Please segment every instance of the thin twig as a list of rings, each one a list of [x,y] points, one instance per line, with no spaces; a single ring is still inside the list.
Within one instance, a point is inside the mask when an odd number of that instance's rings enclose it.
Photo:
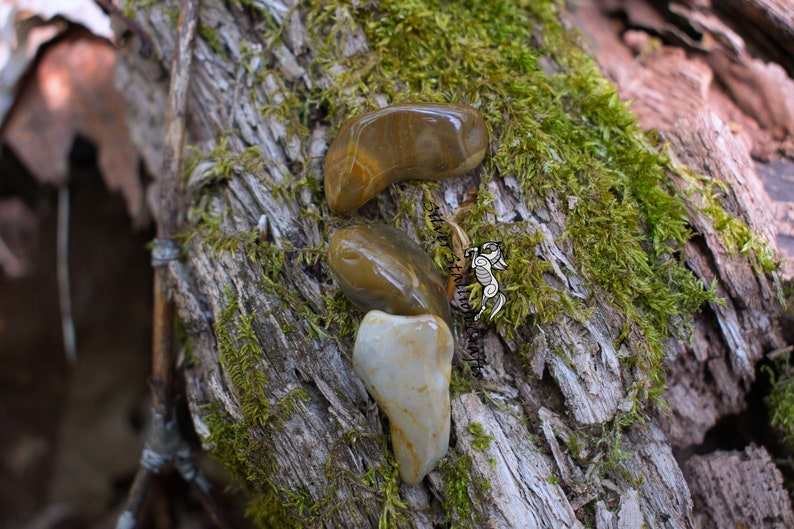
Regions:
[[[770,352],[767,356],[768,359],[773,360],[785,355],[789,355],[794,350],[794,346],[790,345]]]
[[[197,465],[194,455],[189,445],[185,442],[176,453],[176,466],[182,477],[191,485],[193,492],[197,495],[205,509],[219,529],[232,529],[230,522],[221,514],[221,510],[212,495],[210,489],[210,484]]]
[[[192,45],[197,30],[198,10],[198,0],[186,0],[180,13],[178,41],[173,64],[169,93],[169,102],[166,117],[164,151],[161,173],[159,214],[153,264],[155,268],[154,283],[153,344],[153,363],[152,384],[154,405],[167,421],[173,406],[173,366],[172,341],[173,309],[170,299],[168,282],[169,276],[168,263],[179,255],[174,238],[177,232],[180,207],[179,196],[181,158],[185,137],[185,117],[190,65],[192,61]],[[157,255],[160,250],[166,255]]]
[[[139,465],[135,477],[128,494],[124,509],[117,522],[116,529],[132,529],[136,527],[145,496],[152,478],[153,472],[143,465]]]
[[[165,142],[160,185],[160,198],[157,233],[152,254],[154,273],[153,335],[152,350],[152,421],[135,480],[130,490],[125,507],[117,523],[117,529],[134,529],[137,525],[144,497],[152,476],[161,472],[166,465],[175,465],[181,476],[198,492],[204,506],[217,525],[223,529],[230,528],[209,493],[209,483],[195,464],[192,451],[179,432],[173,410],[174,400],[173,308],[170,297],[169,278],[169,264],[179,257],[179,248],[174,238],[177,232],[180,210],[180,181],[181,155],[184,147],[186,106],[193,42],[196,33],[198,16],[198,0],[185,0],[180,13],[177,49],[173,64],[166,121]]]
[[[69,209],[70,199],[68,183],[59,188],[58,199],[57,228],[57,274],[62,330],[63,344],[67,359],[72,364],[77,363],[77,355],[76,336],[72,312],[70,289],[70,278],[68,258],[69,234],[69,220],[70,214]]]

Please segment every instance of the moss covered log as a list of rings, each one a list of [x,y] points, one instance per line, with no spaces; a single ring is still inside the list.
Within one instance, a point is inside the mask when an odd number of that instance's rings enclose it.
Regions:
[[[309,1],[288,6],[279,2],[206,2],[202,6],[196,70],[191,81],[191,160],[185,176],[184,262],[172,265],[177,306],[191,345],[192,361],[185,369],[192,416],[206,447],[237,479],[250,498],[249,514],[262,527],[510,527],[591,527],[600,513],[638,504],[648,527],[695,527],[688,490],[659,422],[670,343],[689,343],[699,310],[721,305],[719,286],[693,270],[687,260],[694,218],[713,227],[723,244],[765,285],[776,264],[763,239],[721,206],[713,178],[684,169],[664,146],[642,132],[629,109],[561,21],[560,5],[546,1],[446,2],[423,0],[365,2]],[[352,371],[350,356],[361,313],[338,292],[325,263],[326,242],[335,230],[356,221],[391,223],[419,241],[446,277],[454,273],[454,232],[435,223],[429,212],[454,221],[474,245],[500,240],[508,267],[498,275],[508,302],[492,322],[473,323],[460,298],[453,303],[458,350],[453,369],[452,438],[449,456],[418,488],[400,484],[385,424]],[[322,191],[324,150],[346,118],[387,104],[416,101],[461,103],[477,107],[489,125],[492,140],[483,166],[461,179],[394,185],[350,217],[331,214]],[[133,11],[149,28],[166,69],[172,53],[175,4],[162,1]],[[156,75],[128,59],[129,85],[156,95]],[[475,374],[464,357],[473,328],[485,364]],[[467,307],[480,306],[481,288],[470,277],[461,284]]]

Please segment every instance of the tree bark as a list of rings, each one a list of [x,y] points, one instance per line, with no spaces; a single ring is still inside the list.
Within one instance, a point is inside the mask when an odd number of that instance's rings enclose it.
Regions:
[[[790,156],[794,115],[786,110],[794,103],[794,84],[789,77],[763,73],[779,68],[775,63],[764,63],[750,55],[739,36],[711,11],[678,7],[678,13],[703,32],[702,41],[738,43],[732,47],[715,45],[711,49],[686,55],[698,45],[691,42],[655,49],[646,31],[675,31],[660,12],[640,9],[643,4],[595,2],[573,13],[603,69],[619,85],[623,98],[634,101],[632,106],[644,128],[657,130],[661,140],[668,142],[676,156],[696,173],[710,175],[730,186],[722,199],[731,212],[774,245],[778,228],[786,219],[775,219],[773,201],[766,193],[756,169],[778,151]],[[723,416],[743,410],[744,397],[754,377],[754,366],[764,353],[784,345],[775,320],[775,297],[769,282],[758,278],[750,263],[729,249],[709,222],[690,210],[690,220],[697,234],[687,247],[688,263],[706,283],[716,280],[717,290],[726,304],[709,306],[697,317],[695,339],[689,347],[682,343],[671,343],[668,400],[673,412],[666,427],[676,447],[700,443],[707,429]],[[629,20],[621,35],[612,30],[609,18],[625,9]],[[767,99],[751,101],[736,94],[765,92],[780,94]],[[764,121],[765,109],[770,104],[780,109],[775,118]],[[774,130],[788,130],[774,139]]]
[[[512,174],[488,183],[497,222],[531,225],[546,237],[535,252],[551,266],[546,280],[576,299],[586,299],[592,316],[586,320],[562,316],[536,329],[529,323],[510,341],[487,327],[482,345],[488,361],[482,385],[452,395],[452,447],[446,461],[417,487],[398,486],[382,422],[351,366],[352,336],[335,334],[333,322],[324,329],[305,314],[326,314],[335,290],[324,262],[305,257],[323,248],[333,219],[327,218],[308,190],[290,188],[302,174],[317,175],[306,185],[321,185],[322,158],[330,140],[328,125],[314,119],[305,137],[290,129],[276,112],[262,113],[260,104],[277,107],[291,95],[291,86],[329,87],[334,63],[318,66],[309,60],[317,44],[332,34],[340,59],[373,51],[348,8],[338,6],[325,35],[306,21],[306,6],[271,0],[253,3],[256,8],[215,0],[201,4],[201,24],[215,35],[197,40],[188,103],[188,142],[205,154],[216,148],[214,161],[200,160],[189,176],[186,191],[194,209],[184,213],[185,259],[170,265],[173,297],[191,352],[184,366],[188,401],[196,430],[209,449],[219,449],[218,416],[227,430],[243,427],[235,472],[255,499],[272,502],[270,510],[258,502],[250,509],[261,526],[284,519],[320,527],[441,526],[446,523],[492,527],[696,528],[691,488],[703,499],[709,486],[709,465],[697,466],[697,480],[687,483],[672,448],[698,443],[718,417],[741,410],[758,361],[767,351],[784,346],[773,277],[731,245],[691,198],[688,219],[696,233],[684,250],[689,268],[722,298],[692,317],[693,337],[689,343],[667,341],[669,413],[651,407],[643,424],[629,425],[622,434],[620,472],[607,472],[573,448],[580,433],[602,429],[630,404],[630,376],[619,358],[638,345],[632,335],[616,347],[626,319],[605,298],[595,295],[574,263],[574,250],[563,236],[571,198],[552,195],[531,205]],[[786,149],[794,128],[777,114],[762,120],[731,98],[741,92],[738,81],[729,94],[714,87],[715,68],[730,86],[722,48],[690,58],[678,49],[630,47],[639,30],[620,39],[605,30],[605,13],[630,7],[613,2],[608,6],[582,4],[568,16],[590,36],[589,46],[647,128],[656,128],[677,162],[728,185],[720,198],[728,211],[754,229],[760,239],[774,246],[774,230],[751,154],[770,156],[768,138]],[[163,110],[176,34],[167,3],[139,11],[138,20],[150,31],[159,59],[149,63],[127,52],[116,78],[130,102],[132,132],[149,168],[161,167]],[[254,236],[283,260],[277,277],[263,280],[271,267],[252,259],[244,242]],[[477,175],[441,182],[442,197],[462,197],[477,181]],[[791,506],[781,498],[778,479],[773,507],[781,520],[791,520]],[[692,10],[688,16],[713,32],[716,14]],[[482,448],[469,426],[476,422],[493,439]],[[253,396],[240,387],[239,377],[254,381],[265,394]],[[535,377],[531,379],[518,359],[527,344]],[[240,155],[255,145],[263,156],[248,166]],[[742,47],[731,64],[758,65]],[[686,195],[691,182],[671,173],[672,182]],[[262,26],[277,24],[280,37],[262,38]],[[221,359],[225,350],[242,352],[238,364]],[[246,423],[253,405],[263,419],[259,426]],[[229,155],[232,171],[222,175],[217,163]],[[442,209],[452,212],[459,203],[448,198]],[[734,130],[737,118],[748,124],[741,133]],[[261,356],[245,356],[247,349],[259,347]],[[720,25],[721,37],[736,35]],[[211,215],[215,232],[205,231]],[[385,207],[394,215],[396,199]],[[378,10],[377,4],[355,8]]]
[[[704,529],[736,526],[742,523],[747,527],[788,528],[794,524],[789,498],[782,486],[782,476],[765,449],[749,445],[743,452],[726,452],[718,451],[705,456],[694,456],[686,466],[692,486],[695,503],[701,515],[701,522]],[[747,495],[747,490],[762,491]]]

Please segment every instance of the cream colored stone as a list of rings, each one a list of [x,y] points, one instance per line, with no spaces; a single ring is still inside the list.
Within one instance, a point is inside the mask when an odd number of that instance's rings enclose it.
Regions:
[[[372,309],[366,315],[360,325],[353,353],[353,368],[369,392],[389,418],[393,450],[399,465],[400,476],[406,484],[413,485],[419,483],[447,452],[450,432],[450,409],[449,386],[454,345],[451,332],[443,319],[435,315],[399,316]]]

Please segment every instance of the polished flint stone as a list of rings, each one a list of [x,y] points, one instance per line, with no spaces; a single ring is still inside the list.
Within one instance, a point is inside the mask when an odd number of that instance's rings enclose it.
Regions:
[[[405,315],[434,314],[443,318],[447,324],[451,326],[451,314],[444,281],[430,258],[415,241],[399,230],[387,225],[378,224],[374,225],[355,225],[338,230],[333,236],[328,247],[328,264],[341,289],[355,305],[365,311],[376,309],[392,314]]]
[[[450,409],[449,386],[454,345],[450,330],[443,320],[435,315],[397,316],[374,310],[364,317],[359,328],[353,352],[353,369],[364,383],[370,394],[389,418],[393,451],[399,466],[400,476],[407,485],[414,485],[420,482],[447,453],[450,430]]]
[[[409,179],[429,179],[436,180],[465,174],[479,165],[484,157],[489,139],[487,127],[482,117],[474,108],[455,104],[411,103],[390,106],[352,118],[345,122],[327,152],[325,163],[325,194],[331,211],[338,214],[351,212],[368,201],[393,182]]]

